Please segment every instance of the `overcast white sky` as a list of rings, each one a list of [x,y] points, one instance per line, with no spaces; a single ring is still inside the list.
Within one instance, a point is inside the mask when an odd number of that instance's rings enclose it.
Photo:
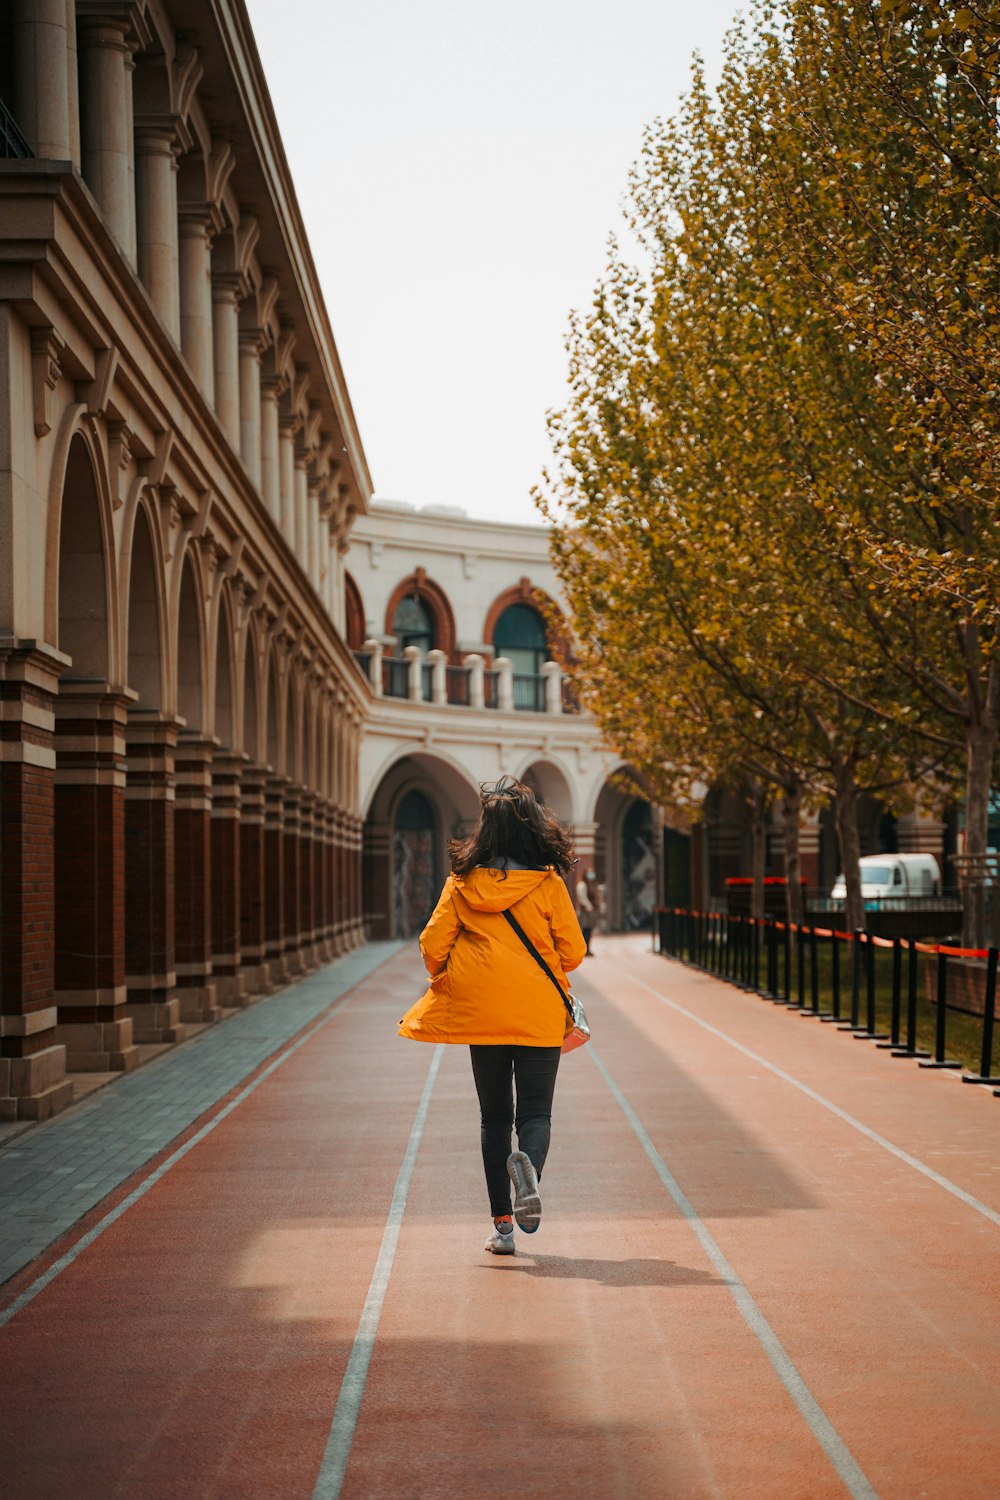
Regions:
[[[737,9],[737,0],[444,0],[248,0],[249,11],[379,499],[463,506],[473,516],[522,522],[539,519],[528,494],[548,456],[544,413],[564,400],[566,362],[563,342],[570,308],[585,306],[604,262],[608,234],[620,227],[621,199],[646,121],[672,112],[687,84],[692,51],[700,50],[714,79],[721,40]]]

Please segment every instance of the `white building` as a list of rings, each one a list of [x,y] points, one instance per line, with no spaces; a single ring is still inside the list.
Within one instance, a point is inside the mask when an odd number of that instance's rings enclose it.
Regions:
[[[360,754],[360,803],[365,819],[366,910],[372,935],[406,935],[420,929],[447,870],[447,839],[467,830],[477,815],[479,785],[508,772],[534,784],[559,817],[574,828],[581,870],[593,864],[606,887],[609,926],[643,926],[654,903],[655,857],[649,805],[610,782],[622,762],[602,747],[592,718],[578,711],[550,648],[558,634],[559,589],[544,527],[474,520],[455,509],[384,502],[357,519],[351,533],[345,582],[348,639],[374,691]]]

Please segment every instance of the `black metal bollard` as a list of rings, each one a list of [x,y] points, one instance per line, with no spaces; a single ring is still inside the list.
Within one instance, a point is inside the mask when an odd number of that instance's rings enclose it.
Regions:
[[[916,941],[910,938],[907,943],[907,1002],[906,1041],[905,1046],[892,1050],[891,1055],[895,1057],[912,1058],[927,1058],[930,1054],[925,1050],[916,1047],[918,969],[918,953]]]
[[[900,938],[893,938],[892,962],[892,980],[890,1034],[888,1042],[882,1040],[877,1045],[881,1048],[897,1049],[900,1044],[901,1018],[901,1001],[902,947]]]
[[[962,1064],[956,1060],[950,1060],[946,1056],[947,994],[947,954],[939,948],[938,955],[936,1002],[937,1008],[935,1035],[935,1052],[933,1058],[921,1060],[918,1066],[926,1068],[959,1068]]]
[[[881,1041],[888,1041],[887,1034],[878,1032],[876,1028],[876,943],[873,935],[868,933],[867,940],[866,965],[866,1017],[865,1026],[855,1033],[862,1039]]]
[[[996,948],[988,949],[984,1003],[983,1029],[981,1047],[980,1071],[978,1075],[963,1074],[963,1082],[993,1085],[1000,1084],[1000,1077],[991,1076],[996,1004],[998,952]]]
[[[863,934],[860,929],[856,929],[853,936],[852,949],[851,1000],[850,1020],[848,1029],[860,1030],[860,995],[862,954],[861,949]]]
[[[810,965],[811,1011],[814,1016],[819,1014],[818,946],[815,925],[811,923],[809,931]]]

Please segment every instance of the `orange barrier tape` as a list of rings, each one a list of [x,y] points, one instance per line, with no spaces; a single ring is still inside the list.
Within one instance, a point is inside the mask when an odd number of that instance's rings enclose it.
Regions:
[[[970,949],[949,945],[923,943],[918,940],[900,939],[904,944],[912,942],[916,951],[930,955],[942,954],[946,956],[979,959],[987,959],[991,950],[982,948]],[[849,942],[854,940],[854,934],[833,929],[817,928],[775,920],[770,924],[775,931],[811,933],[820,938],[834,938]],[[719,918],[731,922],[734,918],[725,913],[706,913],[680,908],[655,907],[654,913],[700,918]],[[862,932],[858,935],[862,943],[869,943],[877,947],[892,949],[896,940]],[[738,916],[735,920],[754,926],[768,926],[768,919]]]

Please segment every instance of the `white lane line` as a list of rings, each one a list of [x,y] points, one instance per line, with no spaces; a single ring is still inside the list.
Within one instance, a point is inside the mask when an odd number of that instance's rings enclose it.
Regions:
[[[313,1493],[313,1500],[339,1500],[365,1389],[380,1316],[391,1274],[410,1183],[433,1091],[444,1050],[444,1044],[438,1044],[435,1050],[397,1179],[378,1256],[339,1394],[325,1450]]]
[[[266,1080],[332,1019],[339,1009],[356,995],[370,976],[366,976],[335,1001],[322,1017],[266,1066],[261,1073],[192,1136],[137,1185],[124,1199],[105,1215],[64,1254],[12,1301],[0,1314],[0,1329],[4,1326],[47,1287],[167,1174],[179,1162],[198,1145]]]
[[[993,1209],[932,1168],[856,1118],[836,1104],[787,1072],[644,982],[629,969],[629,979],[664,1004],[745,1055],[829,1111],[864,1136],[948,1192],[1000,1228],[1000,1212]]]
[[[878,1500],[877,1493],[840,1436],[812,1394],[802,1376],[745,1285],[669,1170],[624,1094],[591,1044],[587,1051],[621,1109],[661,1181],[700,1243],[706,1255],[725,1283],[743,1318],[763,1349],[773,1369],[851,1496],[856,1500]]]

